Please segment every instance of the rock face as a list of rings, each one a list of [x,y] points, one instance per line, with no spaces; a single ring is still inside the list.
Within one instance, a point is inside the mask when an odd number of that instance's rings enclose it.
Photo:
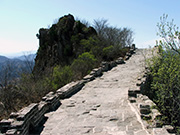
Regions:
[[[69,14],[70,15],[64,15],[66,16],[60,18],[57,24],[53,24],[51,28],[48,29],[42,28],[39,30],[39,34],[37,34],[37,36],[39,40],[39,47],[35,61],[35,66],[33,71],[35,74],[45,70],[45,68],[49,67],[53,67],[55,65],[70,64],[74,58],[76,58],[79,51],[81,47],[79,44],[80,40],[84,39],[88,39],[91,36],[96,35],[96,33],[95,29],[91,27],[87,27],[79,21],[75,21],[74,17],[73,16]]]

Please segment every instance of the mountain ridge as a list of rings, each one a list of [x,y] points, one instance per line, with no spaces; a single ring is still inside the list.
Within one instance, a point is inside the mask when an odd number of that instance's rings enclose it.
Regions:
[[[1,55],[0,56],[0,63],[2,63],[8,60],[9,60],[9,58],[5,56]]]
[[[16,78],[20,76],[20,73],[26,72],[27,73],[31,73],[35,63],[34,59],[36,55],[37,54],[30,54],[26,56],[24,55],[17,57],[11,58],[5,57],[7,56],[0,55],[0,81],[1,83],[4,79],[4,78],[8,73],[11,74],[10,77],[11,75],[10,79]]]
[[[4,62],[17,60],[26,61],[26,60],[30,61],[34,61],[35,57],[36,57],[36,53],[31,53],[33,54],[26,55],[16,56],[11,58],[4,55],[0,55],[0,63],[4,63]]]

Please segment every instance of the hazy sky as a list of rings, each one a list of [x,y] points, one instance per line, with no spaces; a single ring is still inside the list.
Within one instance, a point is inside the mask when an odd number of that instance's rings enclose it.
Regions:
[[[39,29],[43,27],[46,28],[52,24],[56,19],[69,13],[79,18],[84,19],[92,23],[94,19],[103,18],[108,19],[110,24],[114,26],[121,27],[127,27],[132,29],[135,33],[134,38],[134,43],[139,47],[147,47],[151,45],[155,44],[155,40],[159,38],[156,36],[157,30],[156,26],[160,19],[160,18],[164,13],[169,15],[169,20],[174,19],[176,24],[180,27],[180,0],[0,0],[0,55],[11,55],[14,53],[25,51],[34,51],[38,49],[38,40],[35,35],[38,33]]]

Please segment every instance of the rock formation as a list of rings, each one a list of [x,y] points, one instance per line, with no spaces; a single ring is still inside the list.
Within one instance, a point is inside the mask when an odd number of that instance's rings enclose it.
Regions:
[[[73,59],[77,57],[77,53],[81,48],[79,44],[80,40],[84,39],[88,39],[91,36],[96,35],[96,33],[95,29],[91,27],[87,27],[79,21],[76,21],[73,16],[69,14],[70,15],[64,15],[66,16],[60,18],[57,24],[53,24],[51,28],[47,29],[46,28],[42,28],[39,30],[39,34],[35,35],[38,37],[39,41],[39,47],[35,61],[35,66],[33,72],[34,73],[36,74],[44,71],[46,68],[51,67],[58,64],[59,65],[64,65],[69,64],[71,63]]]

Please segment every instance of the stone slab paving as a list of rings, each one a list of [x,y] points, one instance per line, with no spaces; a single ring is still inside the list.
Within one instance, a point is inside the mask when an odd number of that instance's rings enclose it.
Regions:
[[[147,135],[149,134],[145,129],[142,124],[141,120],[131,105],[128,100],[128,91],[129,87],[135,86],[137,78],[142,74],[144,67],[144,54],[148,53],[151,51],[141,50],[136,50],[136,54],[133,55],[125,64],[119,65],[111,70],[105,73],[100,77],[88,83],[75,95],[68,99],[62,100],[62,104],[55,112],[51,112],[45,115],[49,118],[44,125],[43,131],[40,133],[43,135],[81,135],[85,134],[92,135]]]

